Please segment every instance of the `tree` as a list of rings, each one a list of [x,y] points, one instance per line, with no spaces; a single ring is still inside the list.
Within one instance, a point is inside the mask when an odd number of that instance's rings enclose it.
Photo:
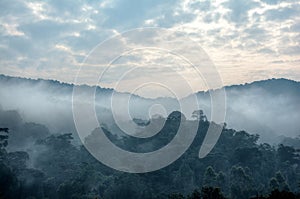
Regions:
[[[225,199],[225,198],[221,192],[219,188],[205,187],[203,187],[201,191],[202,199]]]
[[[203,122],[207,121],[207,118],[204,114],[203,110],[195,110],[194,112],[193,110],[192,117],[193,118],[199,121],[205,121]]]
[[[259,168],[261,163],[261,157],[262,155],[260,150],[256,147],[244,147],[240,148],[240,147],[235,150],[233,155],[235,163],[238,164],[242,165],[243,167],[247,167],[255,169]]]
[[[71,142],[73,138],[71,134],[67,134],[57,135],[52,135],[48,137],[37,142],[36,147],[42,149],[40,153],[38,154],[34,163],[34,166],[53,178],[55,178],[55,183],[56,189],[62,183],[67,180],[70,180],[77,176],[81,168],[80,161],[80,156],[79,149],[74,146]]]
[[[225,185],[227,184],[226,179],[226,174],[224,172],[220,171],[217,176],[216,179],[216,186],[219,187],[223,192],[223,190],[227,190],[228,187]]]
[[[172,121],[178,122],[183,121],[187,120],[186,119],[185,115],[179,111],[173,111],[167,118],[167,120]]]
[[[18,185],[18,181],[16,176],[9,167],[4,164],[0,162],[0,198],[2,199],[9,198],[13,198],[16,193],[17,195]]]
[[[272,191],[276,189],[279,189],[279,184],[276,178],[273,177],[273,179],[272,177],[269,183],[269,186],[271,190]]]
[[[287,160],[290,164],[299,163],[299,156],[296,152],[296,151],[293,147],[287,146],[283,146],[285,145],[280,144],[277,151],[278,157],[280,162],[287,162]]]
[[[252,185],[252,180],[250,176],[246,173],[245,169],[239,166],[233,166],[231,170],[231,193],[231,197],[234,199],[248,199],[251,195],[255,195],[256,193],[253,188]]]
[[[216,181],[217,175],[214,169],[212,168],[214,167],[208,166],[205,171],[204,176],[204,181],[203,185],[208,187],[212,187],[216,186]]]
[[[292,192],[286,191],[280,191],[277,189],[273,191],[272,191],[268,198],[269,199],[296,199],[296,197]]]
[[[191,195],[187,196],[187,199],[201,199],[201,194],[196,188],[192,193]]]
[[[9,129],[7,128],[0,128],[0,150],[4,148],[8,145],[8,137]]]
[[[182,194],[178,193],[173,193],[169,195],[168,198],[169,199],[184,199],[185,198]]]
[[[192,169],[191,168],[188,163],[184,162],[183,162],[180,167],[174,178],[174,183],[178,189],[179,189],[185,193],[192,191],[195,188],[194,183],[194,173]]]
[[[282,190],[289,191],[289,187],[285,179],[280,171],[278,171],[275,175],[275,177],[277,181],[279,186],[279,190],[284,191]]]

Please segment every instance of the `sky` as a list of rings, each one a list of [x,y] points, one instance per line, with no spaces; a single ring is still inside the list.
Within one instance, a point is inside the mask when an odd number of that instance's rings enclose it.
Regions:
[[[102,1],[90,0],[47,0],[43,1],[7,0],[0,0],[0,73],[8,75],[35,78],[54,79],[65,82],[73,82],[80,67],[90,52],[102,42],[112,37],[134,29],[153,27],[162,28],[182,33],[193,41],[205,51],[216,68],[224,85],[240,84],[257,80],[272,78],[286,78],[300,81],[300,2],[296,0],[188,0],[159,1],[155,0],[106,0]],[[169,53],[162,53],[158,50],[147,51],[142,50],[132,52],[113,63],[116,71],[120,72],[129,65],[134,65],[139,67],[148,66],[154,71],[158,71],[160,79],[164,79],[168,74],[161,70],[167,66],[184,65]],[[90,72],[85,74],[86,82],[89,83],[89,75],[101,69],[94,66],[86,66]],[[113,75],[107,75],[107,82],[103,82],[103,86],[110,87],[114,81]],[[142,73],[129,76],[131,83],[144,76]],[[193,90],[203,90],[206,86],[200,85],[195,81]],[[194,79],[191,73],[186,77]],[[186,73],[185,68],[181,72]]]

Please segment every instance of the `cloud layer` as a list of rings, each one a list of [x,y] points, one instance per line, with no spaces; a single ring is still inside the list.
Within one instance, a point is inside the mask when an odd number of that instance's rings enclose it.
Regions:
[[[0,73],[16,76],[21,76],[37,78],[57,79],[62,81],[73,82],[76,74],[83,60],[96,45],[110,37],[131,29],[145,27],[158,27],[167,28],[184,33],[201,46],[207,53],[215,64],[225,84],[235,84],[273,77],[282,77],[300,80],[300,49],[299,45],[300,37],[300,3],[295,0],[227,0],[213,1],[207,0],[193,1],[189,0],[179,1],[122,1],[118,0],[90,1],[73,1],[69,0],[61,1],[55,0],[41,1],[1,0],[0,5]],[[144,65],[138,60],[149,60],[149,54],[139,54],[129,55],[122,60],[122,68],[129,64],[135,64]],[[162,55],[160,59],[155,58],[157,69],[167,63],[159,61],[167,58]],[[168,57],[170,63],[174,62],[176,58],[172,60]],[[164,73],[160,73],[160,77],[164,78]],[[89,70],[98,70],[94,67]],[[204,88],[199,86],[199,90]]]

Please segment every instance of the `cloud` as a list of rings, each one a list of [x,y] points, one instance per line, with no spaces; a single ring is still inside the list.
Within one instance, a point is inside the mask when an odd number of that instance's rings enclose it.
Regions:
[[[35,23],[20,25],[19,29],[23,32],[35,42],[39,42],[41,39],[44,43],[46,40],[50,40],[54,39],[59,38],[68,31],[70,30],[70,24],[68,23],[62,23],[51,20],[42,20]],[[76,26],[71,28],[73,29],[77,27]]]
[[[0,13],[1,17],[10,16],[12,15],[17,16],[21,16],[29,12],[29,10],[25,3],[23,1],[17,0],[2,0],[0,3]]]
[[[189,7],[195,10],[201,10],[206,11],[210,9],[211,7],[211,1],[207,0],[203,1],[190,1],[189,3]]]
[[[265,12],[264,14],[267,20],[278,21],[283,21],[288,19],[292,19],[294,17],[299,16],[300,6],[297,4],[292,7],[287,7],[276,9],[271,9]]]
[[[137,28],[144,24],[147,19],[152,19],[158,16],[165,15],[171,16],[170,14],[176,6],[178,1],[174,1],[166,0],[168,1],[151,0],[153,1],[148,0],[144,1],[134,0],[129,1],[129,0],[125,1],[119,0],[114,0],[109,3],[109,6],[105,6],[101,11],[105,14],[105,20],[102,26],[110,28],[116,28],[124,30],[125,29]]]
[[[300,24],[298,21],[297,23],[292,25],[290,28],[291,31],[299,33],[300,31]]]
[[[229,1],[224,3],[224,4],[230,11],[228,15],[228,20],[230,20],[230,21],[238,24],[241,23],[247,23],[248,21],[248,11],[253,8],[257,7],[260,4],[254,1],[244,0],[229,0]]]
[[[286,47],[281,50],[281,53],[289,55],[299,55],[300,53],[300,46],[298,45],[294,45],[296,46],[290,46]]]
[[[295,2],[298,0],[260,0],[263,2],[270,5],[276,5],[283,2]]]
[[[275,5],[281,2],[283,0],[260,0],[263,2],[271,5]]]
[[[218,67],[225,82],[232,84],[250,80],[243,74],[253,71],[261,67],[272,74],[271,69],[273,65],[293,68],[296,63],[291,61],[299,58],[300,54],[299,45],[300,36],[299,32],[300,10],[300,3],[294,0],[283,1],[279,0],[226,0],[214,1],[204,0],[194,1],[190,0],[178,1],[138,1],[104,0],[100,2],[79,0],[75,2],[71,0],[61,1],[57,0],[41,1],[1,0],[0,5],[0,38],[0,73],[36,77],[41,77],[66,81],[71,81],[71,74],[76,74],[76,70],[86,55],[99,43],[124,31],[134,28],[153,26],[173,29],[184,33],[204,48]],[[240,76],[233,79],[228,74],[233,68]],[[130,63],[137,63],[142,60],[132,59]],[[257,74],[253,79],[263,78]],[[276,60],[283,60],[279,63],[275,63]],[[97,70],[91,67],[90,71]],[[147,39],[147,35],[143,39]]]
[[[258,49],[258,53],[271,54],[276,53],[276,52],[268,48],[263,48],[259,50]]]

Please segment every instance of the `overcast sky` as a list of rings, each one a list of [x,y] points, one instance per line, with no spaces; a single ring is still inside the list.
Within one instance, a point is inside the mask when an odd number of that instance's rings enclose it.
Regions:
[[[178,0],[170,1],[150,0],[146,1],[138,0],[106,0],[102,1],[90,0],[47,0],[43,1],[7,0],[0,0],[0,73],[15,76],[51,79],[55,79],[66,82],[73,82],[77,71],[85,56],[99,43],[110,37],[135,28],[152,27],[168,28],[184,33],[201,46],[206,52],[214,63],[225,85],[236,84],[275,77],[283,77],[300,81],[300,2],[296,0],[204,0],[197,1],[191,0]],[[141,61],[133,58],[126,63],[131,56],[127,56],[120,65]],[[156,62],[152,67],[162,67],[163,63]],[[168,64],[175,62],[169,60]],[[143,57],[143,52],[138,56]],[[142,64],[149,64],[147,61]],[[91,68],[92,71],[98,68]]]

